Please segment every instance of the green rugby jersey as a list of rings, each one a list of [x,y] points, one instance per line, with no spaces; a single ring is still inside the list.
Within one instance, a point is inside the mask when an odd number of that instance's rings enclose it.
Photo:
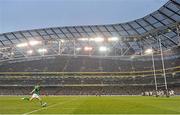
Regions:
[[[37,84],[34,88],[34,93],[38,95],[40,95],[40,86],[38,85]]]

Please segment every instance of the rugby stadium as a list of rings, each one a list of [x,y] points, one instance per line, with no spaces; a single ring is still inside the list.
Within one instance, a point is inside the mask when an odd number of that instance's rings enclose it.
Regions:
[[[0,33],[0,114],[180,114],[180,37],[180,0],[170,0],[157,10],[139,19],[124,23],[101,25],[73,26],[57,27],[18,31],[4,33]],[[30,92],[37,92],[32,88],[38,84],[41,90],[40,97],[36,94],[34,97],[42,100],[44,106],[40,106],[38,100],[29,101],[31,96]]]

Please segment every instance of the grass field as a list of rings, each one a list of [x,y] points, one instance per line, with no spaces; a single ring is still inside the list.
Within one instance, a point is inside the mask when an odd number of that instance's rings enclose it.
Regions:
[[[26,100],[21,100],[21,96],[0,96],[0,114],[12,114],[10,113],[19,114],[116,114],[148,114],[180,114],[180,97],[169,97],[171,98],[162,97],[156,98],[157,97],[152,97],[130,96],[100,96],[102,97],[96,96],[60,96],[54,97],[52,96],[42,97],[44,101],[48,103],[48,107],[41,107],[37,100],[30,102]]]

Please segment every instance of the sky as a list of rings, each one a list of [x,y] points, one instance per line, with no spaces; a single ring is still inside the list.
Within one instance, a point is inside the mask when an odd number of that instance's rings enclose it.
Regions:
[[[0,33],[10,32],[14,31],[34,29],[53,27],[71,26],[88,25],[93,25],[110,24],[121,23],[131,21],[142,17],[158,9],[169,0],[0,0]]]

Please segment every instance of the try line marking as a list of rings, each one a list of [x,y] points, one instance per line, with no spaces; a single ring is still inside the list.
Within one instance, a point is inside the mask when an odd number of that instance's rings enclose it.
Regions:
[[[52,107],[66,103],[71,102],[69,101],[65,101],[61,103],[57,103],[47,107],[45,107],[31,111],[23,114],[21,115],[25,115],[33,113],[39,111],[50,108],[51,107]],[[71,101],[73,101],[72,99]]]

